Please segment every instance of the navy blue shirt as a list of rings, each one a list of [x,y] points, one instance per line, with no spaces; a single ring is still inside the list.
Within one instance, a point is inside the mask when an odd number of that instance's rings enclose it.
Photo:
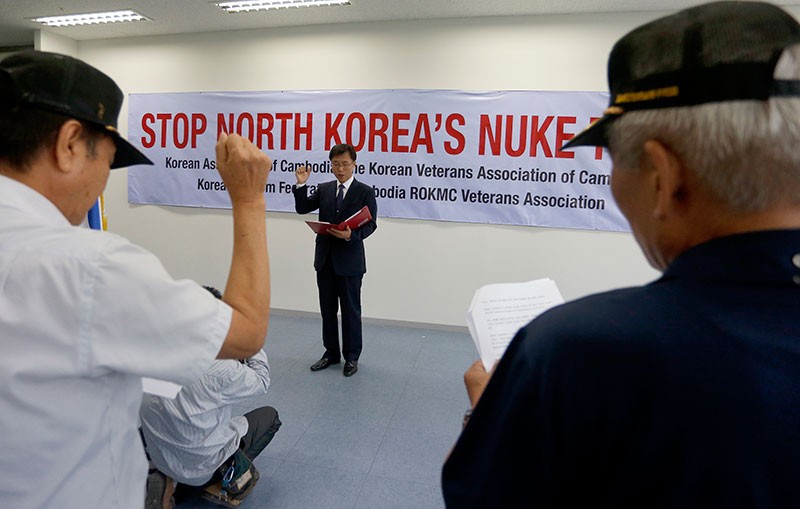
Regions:
[[[549,310],[521,330],[512,341],[444,467],[442,481],[446,505],[451,508],[485,507],[746,508],[800,508],[800,229],[743,234],[716,239],[686,251],[671,264],[660,279],[648,285],[595,295]]]

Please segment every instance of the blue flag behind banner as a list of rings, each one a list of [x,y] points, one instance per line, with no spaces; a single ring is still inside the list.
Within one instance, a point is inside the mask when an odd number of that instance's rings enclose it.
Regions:
[[[273,169],[266,188],[268,210],[294,212],[292,188],[295,167],[306,164],[312,171],[310,186],[333,179],[327,157],[329,149],[337,143],[351,143],[358,152],[355,178],[375,188],[382,217],[626,231],[629,227],[613,202],[610,190],[610,160],[603,150],[588,146],[564,152],[559,148],[604,111],[608,94],[593,92],[390,90],[341,90],[264,92],[132,94],[129,101],[129,139],[155,161],[155,165],[129,168],[129,201],[135,203],[224,208],[230,208],[228,195],[215,167],[215,142],[220,132],[236,132],[251,139],[273,159]]]
[[[103,230],[103,225],[100,200],[98,200],[88,213],[88,224],[91,229],[99,230]]]

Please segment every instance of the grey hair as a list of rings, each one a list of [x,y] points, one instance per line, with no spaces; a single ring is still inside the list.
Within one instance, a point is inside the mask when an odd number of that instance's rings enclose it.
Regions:
[[[800,97],[780,97],[762,101],[735,101],[703,104],[698,106],[627,112],[609,127],[609,145],[615,167],[623,171],[638,168],[642,156],[644,143],[649,140],[658,140],[668,146],[699,179],[713,195],[734,212],[746,213],[764,211],[778,204],[800,204]],[[784,51],[776,67],[775,77],[781,79],[800,79],[800,45],[795,45]]]

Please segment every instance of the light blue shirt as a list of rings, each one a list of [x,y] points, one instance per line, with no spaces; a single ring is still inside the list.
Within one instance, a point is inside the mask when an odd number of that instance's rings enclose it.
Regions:
[[[208,372],[195,382],[182,388],[175,399],[145,394],[142,403],[140,414],[143,432],[151,460],[159,470],[179,482],[191,485],[201,485],[208,481],[216,469],[235,452],[248,428],[246,417],[232,415],[234,407],[253,407],[254,397],[265,395],[270,385],[269,366],[266,354],[262,351],[243,363],[235,360],[219,360],[214,362]]]

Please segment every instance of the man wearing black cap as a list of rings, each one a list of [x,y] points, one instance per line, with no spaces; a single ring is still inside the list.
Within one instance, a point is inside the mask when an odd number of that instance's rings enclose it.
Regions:
[[[585,145],[607,147],[613,159],[612,192],[647,260],[664,275],[649,285],[595,295],[552,309],[521,329],[490,376],[478,361],[464,374],[473,410],[443,469],[443,492],[448,507],[542,507],[689,508],[800,507],[800,291],[800,71],[800,24],[774,5],[752,2],[717,2],[681,11],[638,28],[615,43],[607,67],[612,100],[602,119],[570,141],[565,148]]]
[[[260,351],[267,331],[269,301],[269,271],[266,246],[264,188],[271,163],[269,158],[242,137],[222,135],[217,144],[217,166],[230,194],[233,207],[234,254],[223,302],[193,282],[173,280],[153,255],[118,236],[78,227],[104,188],[111,168],[151,162],[117,133],[116,124],[124,94],[110,78],[80,60],[57,54],[31,51],[11,55],[0,62],[0,336],[2,343],[0,370],[0,507],[110,507],[143,508],[147,465],[137,428],[142,375],[187,384],[205,372],[215,358],[246,358]]]

